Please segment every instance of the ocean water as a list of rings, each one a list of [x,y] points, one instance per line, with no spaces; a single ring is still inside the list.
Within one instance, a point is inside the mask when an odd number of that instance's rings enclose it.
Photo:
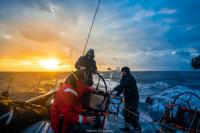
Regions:
[[[12,99],[20,101],[24,101],[34,97],[45,93],[52,89],[54,87],[58,86],[60,82],[64,81],[64,79],[68,73],[64,72],[56,72],[58,73],[50,72],[0,72],[0,93],[3,91],[9,90],[10,96]]]
[[[144,131],[149,131],[154,132],[157,128],[158,122],[164,110],[164,106],[169,103],[172,103],[174,98],[179,94],[183,92],[192,92],[199,96],[200,96],[200,71],[147,71],[147,72],[144,71],[140,72],[134,72],[132,73],[136,80],[139,91],[140,99],[139,111],[140,113],[140,121]],[[59,86],[59,82],[63,82],[68,73],[64,72],[55,73],[51,72],[0,72],[0,93],[4,91],[9,89],[10,97],[15,100],[23,101],[45,93],[55,87]],[[118,116],[114,115],[109,115],[106,121],[105,127],[108,131],[115,132],[120,132],[118,127],[123,127],[124,123],[123,115],[122,110],[125,104],[121,103],[120,106],[120,111]],[[109,90],[111,90],[119,83],[120,77],[116,77],[112,79],[105,78]],[[200,110],[200,99],[192,95],[190,103],[192,108]],[[154,104],[152,106],[148,106],[144,103],[147,96],[151,96],[154,100]],[[110,105],[110,111],[116,111],[117,105]],[[183,99],[187,99],[191,96],[186,94],[179,98]],[[118,103],[118,99],[110,99],[114,102]],[[94,76],[94,82],[97,83],[97,77]],[[102,85],[100,81],[100,90]],[[9,87],[9,83],[13,79],[10,85]],[[106,78],[105,73],[101,74],[105,76]]]
[[[143,130],[144,133],[156,132],[156,130],[159,130],[159,122],[164,111],[166,103],[167,104],[172,103],[175,97],[179,94],[183,92],[191,92],[196,94],[196,97],[195,95],[191,95],[187,93],[179,97],[181,99],[176,101],[176,104],[180,104],[185,106],[189,106],[184,102],[181,100],[186,100],[191,99],[189,103],[192,109],[195,109],[200,110],[200,100],[198,96],[200,97],[200,71],[170,71],[166,72],[161,71],[163,72],[133,72],[132,74],[135,78],[136,79],[140,97],[139,109],[140,117],[140,122],[142,126]],[[108,130],[113,129],[110,131],[115,132],[120,132],[119,127],[124,127],[124,120],[122,111],[124,107],[124,103],[120,104],[120,110],[118,114],[118,116],[112,115],[108,115],[106,126]],[[116,105],[110,105],[110,111],[115,112],[117,108],[119,101],[118,99],[112,99],[111,98],[112,102],[117,103]],[[154,99],[154,101],[153,105],[149,106],[146,105],[145,102],[147,96],[149,96]],[[111,84],[110,89],[111,89],[118,84],[117,80],[114,81],[109,84]],[[176,114],[175,111],[174,114]]]

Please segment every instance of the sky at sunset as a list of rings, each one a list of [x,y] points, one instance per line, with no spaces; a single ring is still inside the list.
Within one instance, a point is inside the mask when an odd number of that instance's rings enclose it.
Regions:
[[[95,51],[95,57],[99,70],[105,70],[109,67],[115,68],[116,67],[129,66],[133,70],[191,70],[190,61],[192,57],[200,54],[200,0],[102,0],[88,45],[88,48],[93,48]],[[96,7],[98,0],[0,0],[0,71],[49,71],[53,70],[60,71],[69,71],[74,69],[74,64],[77,59],[82,53]]]

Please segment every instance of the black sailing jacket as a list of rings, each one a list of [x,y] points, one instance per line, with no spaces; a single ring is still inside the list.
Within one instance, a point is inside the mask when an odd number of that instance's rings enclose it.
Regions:
[[[86,57],[88,56],[86,54],[85,56],[81,56],[77,61],[75,65],[75,68],[78,69],[79,69],[80,65],[81,67],[85,67],[87,72],[91,73],[90,74],[94,73],[97,69],[96,65],[96,61],[94,59]]]
[[[113,89],[118,92],[117,93],[116,95],[118,96],[122,94],[123,93],[125,97],[125,100],[130,101],[130,100],[134,102],[139,102],[139,98],[138,89],[137,87],[135,78],[130,74],[132,73],[127,73],[127,75],[122,77],[121,81],[120,79],[120,84],[116,87]]]
[[[88,58],[88,57],[86,54],[85,56],[81,56],[77,61],[75,65],[75,68],[78,69],[80,68],[78,67],[84,67],[86,68],[87,78],[85,82],[88,86],[94,85],[93,84],[92,74],[95,73],[96,69],[97,71],[96,62],[93,58]]]

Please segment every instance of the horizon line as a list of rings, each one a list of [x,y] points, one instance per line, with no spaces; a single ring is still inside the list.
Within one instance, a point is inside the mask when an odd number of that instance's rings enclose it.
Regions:
[[[135,71],[132,70],[131,72],[164,72],[167,71],[165,72],[170,71],[200,71],[200,70],[194,69],[190,70],[133,70]],[[73,72],[71,71],[0,71],[0,73],[7,72],[53,72],[57,73],[62,72]],[[98,71],[101,72],[110,72],[107,70],[103,71]]]

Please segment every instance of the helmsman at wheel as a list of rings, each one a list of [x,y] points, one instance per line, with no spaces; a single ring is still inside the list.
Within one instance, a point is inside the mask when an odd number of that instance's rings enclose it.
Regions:
[[[94,59],[95,56],[94,51],[93,49],[90,49],[88,50],[86,55],[82,56],[76,61],[75,68],[79,70],[80,69],[82,69],[86,71],[87,77],[86,81],[85,82],[87,86],[92,86],[93,84],[93,80],[92,75],[98,73],[97,69],[96,62]]]
[[[80,69],[85,71],[86,73],[85,85],[90,86],[94,85],[93,84],[93,79],[92,75],[98,73],[97,69],[96,62],[94,59],[95,56],[94,51],[93,49],[89,49],[86,54],[86,55],[80,57],[77,61],[75,65],[75,68],[79,70],[80,70]],[[87,93],[83,95],[82,100],[82,104],[83,108],[87,109],[88,107],[89,109],[90,98],[90,94],[87,94]]]

